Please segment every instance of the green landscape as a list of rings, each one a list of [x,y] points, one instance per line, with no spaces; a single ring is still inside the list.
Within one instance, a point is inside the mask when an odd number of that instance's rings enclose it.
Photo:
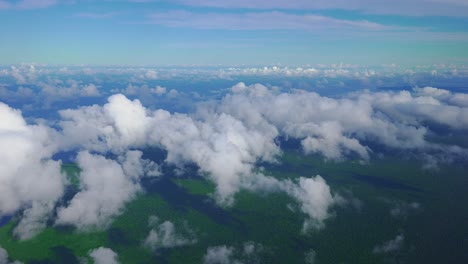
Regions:
[[[304,261],[304,252],[312,252],[317,263],[393,263],[408,262],[431,263],[450,262],[466,257],[468,213],[465,209],[468,199],[468,180],[462,166],[442,166],[436,170],[424,170],[421,163],[410,159],[376,158],[365,164],[355,161],[326,161],[321,156],[307,155],[291,150],[283,153],[280,163],[264,166],[262,172],[280,179],[296,179],[301,176],[321,175],[329,184],[333,193],[342,196],[345,202],[335,205],[323,229],[301,232],[302,224],[305,217],[297,208],[296,202],[284,193],[271,193],[259,194],[245,190],[236,194],[234,206],[228,207],[218,207],[211,197],[215,189],[213,184],[193,171],[192,176],[167,177],[163,176],[144,182],[145,192],[138,195],[112,223],[107,229],[79,232],[72,227],[50,225],[42,232],[31,240],[21,241],[14,238],[12,231],[17,221],[16,216],[0,229],[0,245],[8,251],[10,258],[27,263],[81,263],[85,260],[91,261],[88,255],[90,250],[102,246],[110,248],[118,254],[120,263],[197,263],[202,261],[208,247],[219,245],[228,245],[235,248],[236,258],[245,263],[300,263]],[[160,222],[169,221],[174,224],[178,234],[191,240],[189,244],[173,247],[158,246],[151,249],[143,243],[153,226],[148,222],[154,216]],[[376,254],[374,247],[400,234],[404,234],[404,245],[396,252]],[[72,189],[79,185],[79,168],[72,164],[64,164],[63,168],[70,180]],[[256,255],[251,255],[241,252],[246,243],[255,244]]]

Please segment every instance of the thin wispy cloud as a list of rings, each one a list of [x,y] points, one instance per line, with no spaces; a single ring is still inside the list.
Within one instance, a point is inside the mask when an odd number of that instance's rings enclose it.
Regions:
[[[321,10],[328,9],[334,9],[351,10],[375,14],[384,14],[414,16],[428,15],[457,16],[467,16],[468,12],[468,2],[463,0],[408,0],[410,1],[400,0],[393,1],[390,6],[386,0],[357,0],[353,1],[337,0],[320,0],[316,1],[302,0],[292,0],[288,1],[280,0],[261,0],[257,1],[241,0],[228,0],[224,1],[210,0],[175,0],[181,4],[191,6],[223,8],[273,9]]]
[[[402,29],[401,27],[385,25],[364,20],[347,20],[312,14],[294,14],[277,11],[265,12],[233,13],[199,13],[180,10],[165,12],[159,12],[149,15],[149,21],[152,23],[169,27],[180,28],[211,29],[240,30],[300,30],[343,29],[349,29],[371,31],[380,31],[397,30]]]
[[[58,0],[23,0],[19,1],[0,1],[0,9],[17,9],[21,10],[38,9],[50,7],[60,3],[60,1]],[[66,1],[61,1],[64,2],[68,2]]]
[[[117,12],[113,12],[97,13],[85,12],[83,13],[78,13],[74,15],[77,17],[83,18],[98,19],[105,19],[112,18],[119,15],[121,13]]]

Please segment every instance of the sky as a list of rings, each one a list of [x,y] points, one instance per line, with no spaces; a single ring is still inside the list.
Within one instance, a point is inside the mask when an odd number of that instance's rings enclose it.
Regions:
[[[376,65],[393,63],[411,65],[441,63],[465,63],[468,59],[468,0],[409,0],[405,1],[363,0],[346,1],[268,0],[251,1],[182,0],[169,1],[159,0],[0,0],[0,65],[21,63],[109,65],[301,65],[319,63],[351,63],[363,65]]]

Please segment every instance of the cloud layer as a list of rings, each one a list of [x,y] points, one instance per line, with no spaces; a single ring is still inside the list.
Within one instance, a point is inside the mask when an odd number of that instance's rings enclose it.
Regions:
[[[142,159],[142,150],[151,146],[168,151],[165,163],[173,165],[180,171],[188,165],[196,165],[200,175],[212,181],[217,186],[213,197],[220,206],[231,206],[235,201],[235,194],[242,190],[265,192],[284,192],[292,198],[305,217],[303,231],[323,228],[333,206],[343,202],[343,197],[332,191],[322,176],[306,175],[297,179],[278,179],[261,173],[256,167],[259,162],[276,163],[282,152],[281,145],[288,140],[297,140],[305,154],[318,154],[329,160],[357,159],[363,162],[371,162],[374,154],[386,154],[388,150],[404,150],[408,153],[417,154],[428,161],[428,165],[435,166],[440,162],[450,162],[468,159],[467,150],[462,146],[437,143],[430,140],[441,129],[463,134],[468,128],[468,99],[465,95],[431,87],[416,88],[412,91],[359,91],[336,98],[322,96],[317,93],[300,90],[284,92],[277,88],[256,84],[248,86],[239,82],[221,99],[197,105],[197,111],[187,114],[169,112],[163,109],[149,109],[136,99],[132,100],[121,94],[111,95],[106,104],[88,106],[60,111],[60,119],[54,128],[42,124],[28,125],[20,112],[0,103],[0,118],[5,121],[0,126],[0,146],[11,151],[0,154],[3,162],[0,166],[0,179],[4,184],[0,185],[0,214],[5,215],[21,211],[23,216],[13,233],[21,239],[29,239],[46,226],[47,220],[54,218],[56,224],[75,225],[80,231],[106,227],[143,188],[140,183],[142,177],[160,176],[159,164]],[[60,151],[77,151],[76,161],[81,170],[79,190],[70,201],[56,209],[57,202],[62,196],[67,182],[60,171],[60,162],[50,158]],[[179,237],[172,222],[163,222],[149,233],[146,244],[151,248],[178,246],[194,242],[191,238]],[[160,88],[159,93],[165,93],[166,89]]]

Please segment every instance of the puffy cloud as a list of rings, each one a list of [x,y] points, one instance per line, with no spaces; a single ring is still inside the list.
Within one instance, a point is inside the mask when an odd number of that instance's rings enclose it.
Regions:
[[[240,90],[238,86],[246,86],[243,84],[238,84],[232,88],[234,93],[225,97],[220,107],[220,111],[229,113],[248,124],[253,124],[264,127],[273,125],[283,135],[295,138],[301,139],[305,151],[321,153],[326,157],[332,159],[342,159],[345,153],[353,152],[364,159],[368,159],[368,149],[357,140],[349,137],[348,134],[356,133],[358,129],[367,130],[373,124],[372,115],[372,107],[364,102],[357,102],[347,99],[337,100],[320,96],[315,93],[301,91],[277,94],[261,85],[253,85]],[[241,113],[239,107],[242,107]]]
[[[51,202],[47,203],[43,203],[35,201],[33,201],[31,207],[24,210],[22,217],[18,224],[13,231],[13,234],[20,239],[23,240],[31,239],[32,238],[43,230],[47,225],[46,221],[51,217],[51,212],[53,211],[55,204]]]
[[[368,100],[377,111],[381,111],[395,120],[404,124],[408,124],[418,126],[422,126],[426,122],[432,122],[448,126],[457,129],[468,130],[468,108],[448,104],[438,100],[437,97],[441,97],[440,90],[430,92],[427,88],[421,92],[424,94],[420,96],[413,96],[409,91],[402,91],[395,93],[385,93],[363,94],[359,97],[363,100]],[[432,93],[432,97],[427,95]],[[451,96],[450,92],[448,95]]]
[[[283,187],[288,194],[295,198],[300,204],[301,211],[310,217],[304,222],[303,231],[305,232],[312,228],[317,229],[324,227],[324,222],[329,216],[329,207],[336,203],[339,203],[341,197],[331,195],[330,188],[322,177],[318,176],[314,178],[305,178],[301,177],[297,185],[287,181]]]
[[[206,264],[240,264],[242,263],[236,260],[233,260],[234,248],[223,245],[224,246],[221,246],[211,247],[207,249],[207,252],[203,259],[203,263]]]
[[[152,250],[155,250],[159,248],[170,248],[183,246],[193,244],[197,242],[189,230],[184,233],[189,233],[190,238],[182,236],[182,234],[176,233],[175,225],[169,221],[165,221],[159,225],[157,225],[157,219],[152,218],[149,224],[155,226],[150,232],[144,241],[144,245]]]
[[[45,100],[51,102],[55,101],[60,100],[70,99],[80,97],[96,97],[101,96],[98,87],[94,84],[91,83],[86,85],[80,84],[79,82],[72,80],[68,80],[65,84],[59,79],[55,80],[50,80],[46,82],[40,82],[37,84],[40,88],[41,95],[44,96]]]
[[[93,84],[88,84],[90,85],[85,85],[82,89],[81,95],[86,96],[92,97],[99,96],[100,96],[100,94],[98,88]]]
[[[419,210],[421,209],[421,207],[420,203],[416,202],[406,203],[408,202],[396,202],[393,207],[390,211],[390,215],[396,218],[406,218],[409,214]]]
[[[387,254],[396,252],[402,249],[402,248],[404,244],[404,234],[400,234],[395,237],[395,238],[385,242],[380,245],[374,247],[373,252],[373,253],[378,254]]]
[[[442,147],[425,140],[428,133],[428,123],[442,124],[457,129],[466,129],[468,124],[466,119],[468,108],[445,104],[433,97],[414,95],[406,91],[398,92],[359,92],[337,99],[321,96],[317,93],[298,90],[287,93],[281,93],[258,84],[249,86],[240,83],[232,88],[233,93],[226,96],[218,107],[221,112],[229,114],[247,124],[253,124],[257,127],[272,125],[284,136],[300,139],[305,151],[319,153],[329,159],[340,159],[351,154],[356,155],[367,161],[371,150],[365,142],[379,143],[391,148],[442,151]],[[449,150],[456,154],[457,150]]]
[[[0,247],[0,264],[22,264],[22,262],[17,261],[11,262],[9,261],[8,256],[8,252],[4,249]]]
[[[444,102],[450,105],[452,105],[460,107],[468,107],[468,94],[462,93],[453,93],[447,90],[438,88],[430,87],[424,87],[422,88],[414,88],[414,92],[415,91],[417,95],[431,97]],[[436,103],[434,104],[437,104],[437,100]]]
[[[231,264],[254,263],[259,263],[258,254],[263,251],[263,245],[250,241],[243,243],[242,248],[236,248],[232,246],[228,246],[224,245],[219,246],[209,247],[203,259],[203,263],[208,264]]]
[[[310,249],[310,250],[306,252],[304,258],[305,256],[304,260],[306,264],[315,264],[316,262],[317,256],[316,258],[317,254],[316,251],[312,249]]]
[[[68,206],[59,208],[57,214],[56,224],[70,224],[75,225],[78,229],[85,230],[92,228],[100,228],[107,227],[112,219],[114,217],[121,213],[126,203],[132,199],[141,188],[137,181],[139,177],[143,176],[143,171],[138,168],[144,165],[135,166],[135,162],[138,162],[142,154],[136,155],[130,151],[124,159],[124,166],[115,161],[107,159],[102,156],[90,154],[89,152],[79,152],[77,159],[78,166],[81,168],[80,179],[80,185],[81,191],[76,194],[70,202]],[[129,176],[128,172],[132,172]]]
[[[152,90],[151,91],[156,94],[158,95],[162,95],[166,93],[166,88],[164,87],[158,86]]]
[[[145,78],[150,80],[154,80],[158,78],[158,73],[156,71],[152,70],[148,70],[145,74],[144,76]]]
[[[425,121],[447,124],[457,128],[464,124],[457,119],[442,120],[407,109],[416,109],[420,106],[429,107],[447,107],[462,116],[466,109],[446,104],[434,97],[403,92],[383,92],[373,93],[366,91],[352,94],[338,99],[321,96],[317,93],[298,90],[286,93],[257,84],[249,86],[239,82],[220,102],[201,105],[195,114],[173,114],[161,109],[153,111],[145,108],[137,99],[132,101],[121,95],[110,96],[107,104],[61,111],[63,135],[67,145],[105,153],[109,151],[119,154],[130,148],[140,148],[148,146],[161,147],[168,151],[166,161],[181,168],[188,163],[195,163],[203,174],[216,184],[215,199],[222,205],[231,205],[235,193],[242,189],[286,192],[299,202],[302,212],[308,216],[303,229],[320,228],[329,215],[329,208],[340,201],[340,197],[332,195],[328,186],[320,176],[313,178],[300,178],[297,182],[281,181],[254,172],[255,164],[260,161],[275,162],[275,158],[281,151],[275,140],[279,135],[299,139],[305,152],[322,154],[326,159],[339,160],[349,156],[356,156],[368,162],[372,150],[366,143],[377,143],[391,148],[435,152],[451,155],[462,155],[467,152],[460,147],[439,145],[426,141],[428,130]],[[441,113],[445,108],[437,108]]]
[[[60,122],[63,132],[62,144],[64,148],[72,148],[77,146],[86,149],[104,152],[109,150],[118,151],[125,151],[129,146],[136,145],[145,145],[146,141],[145,134],[147,131],[150,120],[146,113],[146,109],[141,104],[138,100],[131,101],[121,94],[111,96],[108,100],[110,102],[102,107],[96,105],[73,110],[69,109],[60,111],[60,114],[63,120]]]
[[[41,125],[27,125],[20,112],[0,103],[0,145],[1,149],[8,150],[0,152],[0,183],[0,215],[11,214],[21,209],[25,209],[24,216],[19,225],[15,230],[15,234],[24,239],[29,238],[45,226],[40,216],[48,214],[55,203],[63,194],[65,181],[60,170],[61,163],[51,159],[55,149],[50,136],[51,130]]]
[[[119,263],[118,259],[118,255],[111,249],[103,247],[100,247],[91,251],[90,251],[89,255],[93,260],[95,264],[117,264]]]
[[[179,165],[186,163],[196,163],[202,172],[208,173],[210,178],[217,184],[217,196],[220,203],[231,204],[233,195],[239,190],[240,181],[250,176],[255,163],[259,159],[273,162],[275,155],[279,154],[279,148],[275,144],[276,130],[268,126],[271,131],[260,131],[245,127],[243,123],[229,115],[206,112],[202,118],[196,119],[184,114],[172,114],[163,110],[158,110],[151,112],[144,108],[138,100],[131,101],[122,95],[114,95],[109,98],[109,103],[102,107],[98,106],[85,107],[75,110],[66,110],[59,112],[64,120],[60,124],[63,129],[63,146],[70,147],[76,146],[91,150],[103,152],[109,151],[120,152],[130,147],[141,147],[150,145],[163,147],[168,151],[167,162]]]

